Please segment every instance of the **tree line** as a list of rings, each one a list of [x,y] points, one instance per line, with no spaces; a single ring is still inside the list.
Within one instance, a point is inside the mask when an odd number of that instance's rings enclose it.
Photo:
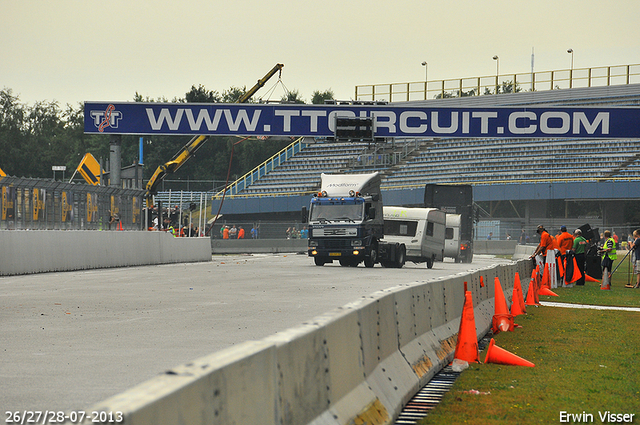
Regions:
[[[61,107],[56,101],[48,102],[44,101],[29,105],[21,102],[11,89],[5,88],[0,91],[0,167],[7,175],[34,178],[51,178],[53,166],[66,166],[68,170],[75,170],[85,153],[90,153],[97,159],[107,161],[109,157],[109,135],[84,135],[83,105]],[[210,138],[182,168],[169,178],[187,180],[226,180],[232,146],[239,138],[217,136]],[[230,172],[232,177],[242,175],[290,144],[292,140],[265,140],[249,139],[235,146]],[[190,140],[191,136],[167,136],[157,135],[143,137],[144,167],[143,178],[148,179],[160,165],[168,161]],[[246,91],[246,87],[232,87],[221,92],[193,85],[183,98],[174,98],[170,102],[235,103]],[[139,136],[122,136],[122,167],[138,162]],[[313,92],[311,103],[320,104],[335,97],[331,90]],[[284,102],[305,103],[298,91],[291,91],[281,98]],[[165,98],[156,99],[144,98],[137,92],[132,99],[137,102],[169,102]]]

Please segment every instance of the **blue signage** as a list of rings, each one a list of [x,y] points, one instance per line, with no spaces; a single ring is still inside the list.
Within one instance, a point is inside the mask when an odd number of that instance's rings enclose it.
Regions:
[[[329,137],[334,135],[336,117],[373,117],[375,137],[401,137],[530,138],[565,137],[586,138],[640,138],[640,108],[558,107],[433,108],[412,106],[380,105],[226,104],[144,103],[133,102],[115,103],[86,102],[84,113],[84,133],[151,135],[155,134],[174,135],[302,136]]]

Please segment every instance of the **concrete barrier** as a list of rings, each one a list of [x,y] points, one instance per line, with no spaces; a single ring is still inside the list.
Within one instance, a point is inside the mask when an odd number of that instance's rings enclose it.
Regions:
[[[531,261],[521,261],[508,265],[495,266],[433,281],[403,285],[376,293],[316,318],[310,322],[255,342],[246,342],[179,367],[94,406],[89,410],[123,412],[127,425],[198,424],[241,424],[245,423],[335,425],[359,423],[391,424],[412,395],[453,358],[464,298],[464,281],[473,295],[475,320],[479,338],[491,327],[494,299],[494,279],[498,276],[508,302],[511,298],[515,273],[531,274]],[[521,279],[523,291],[527,292],[529,280]],[[480,275],[486,286],[480,286]]]
[[[210,238],[176,238],[165,232],[131,231],[75,231],[71,230],[57,231],[13,231],[2,230],[0,234],[0,276],[62,271],[172,263],[211,261]]]
[[[517,240],[475,240],[473,245],[474,253],[480,254],[503,255],[512,255],[514,252],[517,244]]]
[[[307,239],[225,239],[211,239],[211,253],[215,255],[222,254],[246,254],[269,253],[277,254],[278,253],[288,253],[307,252]]]
[[[212,254],[225,254],[280,253],[303,252],[307,252],[307,239],[243,239],[235,240],[211,239],[211,248]],[[474,253],[480,254],[501,255],[513,255],[518,245],[516,240],[502,241],[480,241],[474,241]]]

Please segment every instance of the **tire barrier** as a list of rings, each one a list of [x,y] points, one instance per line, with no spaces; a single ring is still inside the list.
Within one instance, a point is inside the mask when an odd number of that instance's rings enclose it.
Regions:
[[[176,238],[165,232],[133,231],[88,231],[60,230],[10,231],[0,231],[0,275],[0,276],[104,268],[174,263],[211,261],[210,238]]]
[[[480,339],[490,328],[494,307],[494,285],[480,286],[480,277],[490,283],[498,276],[510,303],[516,271],[521,276],[531,275],[531,262],[525,260],[505,265],[498,265],[431,281],[401,285],[375,293],[327,313],[299,326],[257,341],[249,341],[177,367],[153,379],[93,406],[90,410],[123,412],[127,425],[190,424],[231,424],[250,423],[295,425],[304,424],[320,425],[361,423],[389,424],[398,416],[404,404],[441,369],[453,359],[464,302],[464,281],[472,293],[477,334]],[[529,289],[526,281],[523,290]]]

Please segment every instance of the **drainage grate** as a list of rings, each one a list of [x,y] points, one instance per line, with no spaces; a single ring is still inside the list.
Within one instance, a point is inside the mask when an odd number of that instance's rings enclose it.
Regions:
[[[437,406],[447,392],[451,389],[461,372],[454,372],[449,364],[435,375],[426,386],[421,389],[406,405],[396,421],[394,425],[415,425]],[[478,341],[479,351],[482,352],[489,343],[490,339],[493,335],[490,331],[487,335]]]
[[[415,424],[423,418],[427,416],[430,411],[436,407],[443,397],[451,388],[460,374],[460,372],[453,372],[451,366],[447,366],[434,376],[429,383],[418,392],[406,405],[395,423],[397,425],[404,425]]]

